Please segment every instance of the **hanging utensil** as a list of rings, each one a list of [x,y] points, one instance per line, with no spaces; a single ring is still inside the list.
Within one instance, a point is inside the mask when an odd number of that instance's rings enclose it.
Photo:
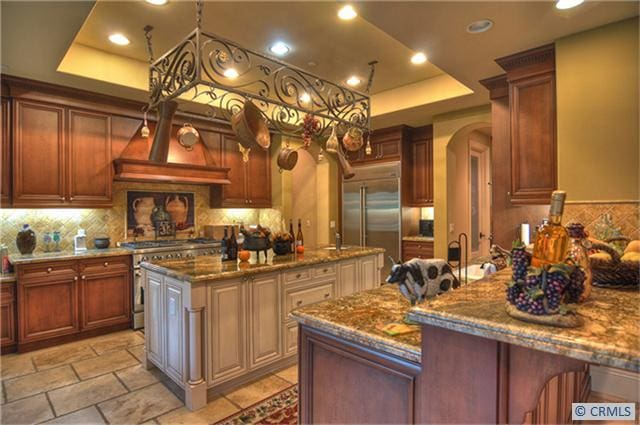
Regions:
[[[337,126],[333,125],[331,134],[327,140],[325,150],[326,152],[335,153],[337,152],[339,144],[339,141],[336,132],[336,127]]]
[[[363,131],[356,127],[350,127],[347,131],[343,138],[343,143],[346,149],[350,151],[356,151],[360,149],[363,145]]]
[[[199,141],[200,137],[199,133],[190,123],[186,123],[178,130],[177,135],[178,142],[188,151],[193,150],[193,146]]]
[[[345,156],[340,145],[338,145],[337,155],[343,175],[343,178],[346,180],[353,178],[355,175],[353,168]]]
[[[285,147],[281,149],[277,159],[277,163],[281,171],[283,170],[290,171],[294,168],[296,164],[298,159],[298,155],[297,151],[289,147],[289,142],[287,141]]]
[[[370,134],[367,134],[367,140],[365,150],[365,154],[367,155],[371,155],[372,153],[372,148],[370,142]]]
[[[243,108],[233,115],[231,122],[232,128],[238,139],[238,141],[244,148],[250,148],[255,144],[266,150],[271,144],[270,135],[267,123],[258,107],[250,100],[247,100],[244,104]]]
[[[159,104],[158,111],[158,121],[155,131],[153,143],[149,155],[149,160],[154,162],[167,163],[171,134],[171,130],[173,117],[178,107],[178,103],[174,101],[164,101]]]
[[[148,138],[150,134],[150,130],[148,126],[147,116],[147,112],[145,109],[144,113],[143,126],[141,129],[140,133],[143,138]]]

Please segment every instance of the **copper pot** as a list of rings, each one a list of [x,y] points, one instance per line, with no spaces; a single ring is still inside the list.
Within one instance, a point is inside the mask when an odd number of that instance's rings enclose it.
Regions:
[[[251,101],[247,100],[241,110],[234,114],[231,120],[232,127],[241,145],[246,148],[251,148],[255,143],[264,149],[268,149],[271,143],[269,129],[266,121],[257,106]]]
[[[149,155],[149,160],[155,162],[166,163],[168,159],[169,148],[171,135],[171,130],[173,117],[178,107],[178,103],[174,101],[166,101],[160,103],[158,109],[158,122],[156,127],[152,146]]]
[[[285,170],[290,171],[294,168],[296,164],[298,159],[298,155],[297,151],[293,149],[288,146],[284,147],[286,148],[282,148],[278,156],[277,161],[278,165],[281,170]]]
[[[363,138],[363,131],[355,127],[350,127],[347,131],[343,138],[343,143],[346,149],[350,151],[357,151],[364,145]]]
[[[336,153],[337,154],[340,165],[342,171],[343,177],[346,180],[353,178],[355,176],[355,172],[353,168],[345,156],[340,145],[338,145],[338,149]]]
[[[199,141],[200,137],[199,133],[190,123],[186,123],[178,130],[177,135],[178,142],[188,151],[193,150],[193,146]]]

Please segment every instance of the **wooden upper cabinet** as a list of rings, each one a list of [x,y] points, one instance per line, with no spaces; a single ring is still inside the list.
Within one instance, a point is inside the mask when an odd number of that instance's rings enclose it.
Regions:
[[[413,207],[424,207],[433,205],[433,151],[432,126],[430,125],[414,129],[411,133],[411,139],[403,146],[403,205]]]
[[[11,196],[11,131],[12,127],[11,118],[11,103],[9,98],[3,96],[1,99],[1,120],[0,159],[0,206],[4,207],[10,204]]]
[[[74,207],[96,207],[100,205],[107,206],[112,205],[112,177],[111,154],[111,117],[108,115],[71,109],[68,111],[69,133],[69,149],[67,173],[68,191],[68,200]]]
[[[16,100],[14,104],[13,139],[13,207],[55,207],[64,205],[66,201],[65,178],[66,152],[66,136],[65,111],[63,107],[32,101]]]
[[[509,90],[511,169],[510,199],[513,204],[548,204],[551,193],[557,186],[556,119],[555,60],[554,45],[551,44],[495,60],[506,71]]]
[[[211,185],[210,205],[214,208],[224,207],[239,208],[268,208],[272,207],[271,192],[271,167],[269,151],[256,147],[252,148],[249,154],[249,161],[245,163],[239,150],[237,140],[234,136],[222,133],[221,138],[221,158],[222,166],[230,169],[228,176],[231,183],[227,185]]]

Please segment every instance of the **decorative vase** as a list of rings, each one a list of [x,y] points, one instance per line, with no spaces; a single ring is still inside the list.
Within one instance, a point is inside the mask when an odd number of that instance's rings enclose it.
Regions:
[[[28,224],[24,224],[23,229],[18,232],[16,239],[16,244],[20,253],[23,255],[31,254],[34,250],[36,245],[36,236],[34,231],[30,228]]]
[[[588,297],[592,288],[592,272],[588,254],[588,250],[590,243],[587,238],[583,225],[579,223],[571,223],[567,228],[570,238],[570,240],[567,257],[574,264],[581,267],[585,274],[584,285],[584,289],[580,297],[579,302],[584,302]]]
[[[290,241],[287,241],[275,240],[272,249],[276,255],[285,255],[290,253]]]

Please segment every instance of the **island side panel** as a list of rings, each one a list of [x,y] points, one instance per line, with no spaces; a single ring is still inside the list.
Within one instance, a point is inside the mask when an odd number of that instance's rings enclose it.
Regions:
[[[299,346],[300,423],[413,423],[415,419],[415,401],[417,378],[420,371],[419,365],[373,350],[367,349],[360,346],[301,325],[300,329]]]

